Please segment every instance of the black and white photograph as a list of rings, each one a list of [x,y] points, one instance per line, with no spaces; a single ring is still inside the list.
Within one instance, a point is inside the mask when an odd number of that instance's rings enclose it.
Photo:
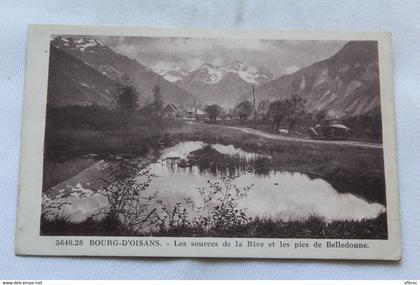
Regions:
[[[44,156],[41,225],[41,235],[73,235],[233,237],[387,239],[386,207],[377,41],[251,40],[152,37],[78,36],[57,35],[51,38]]]
[[[250,248],[267,247],[269,238],[272,246],[316,249],[319,239],[333,252],[335,248],[357,249],[368,253],[369,241],[399,243],[395,241],[396,226],[390,227],[389,215],[395,215],[396,191],[395,167],[393,159],[392,122],[389,102],[383,100],[382,92],[389,92],[381,79],[389,72],[382,67],[380,48],[382,37],[326,37],[321,34],[282,37],[232,36],[228,33],[172,33],[95,33],[79,29],[72,33],[52,32],[39,39],[43,47],[28,49],[44,53],[42,62],[44,73],[33,79],[40,86],[26,92],[44,92],[42,101],[29,105],[38,115],[27,115],[37,127],[37,137],[23,137],[28,148],[36,148],[37,152],[21,150],[37,164],[22,162],[23,167],[30,167],[36,176],[37,192],[31,192],[31,205],[40,204],[32,210],[33,230],[43,240],[68,237],[72,240],[56,239],[55,247],[76,245],[85,238],[137,238],[143,246],[160,248],[159,256],[184,247],[202,257],[202,247],[209,251],[232,240],[238,253],[243,244]],[[27,178],[21,168],[21,180]],[[259,251],[258,256],[271,255]],[[21,223],[29,223],[24,217]]]

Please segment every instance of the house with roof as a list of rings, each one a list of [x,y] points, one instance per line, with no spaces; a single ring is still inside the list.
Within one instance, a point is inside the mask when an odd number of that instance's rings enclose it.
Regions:
[[[204,121],[207,117],[207,113],[198,108],[197,106],[192,104],[187,105],[183,105],[167,104],[164,109],[162,117],[166,119],[174,119],[195,120],[200,120]]]
[[[199,121],[205,121],[207,117],[207,113],[205,113],[205,112],[198,108],[196,108],[195,113],[195,118]]]
[[[163,118],[170,119],[172,119],[177,118],[179,111],[177,107],[173,104],[167,104],[163,111]]]

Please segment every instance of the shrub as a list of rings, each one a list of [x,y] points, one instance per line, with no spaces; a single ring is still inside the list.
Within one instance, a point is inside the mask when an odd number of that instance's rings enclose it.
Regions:
[[[152,202],[155,200],[157,193],[150,194],[146,192],[150,184],[153,175],[150,172],[145,163],[137,162],[123,161],[111,163],[105,170],[105,176],[102,188],[97,192],[105,197],[109,204],[107,209],[100,209],[96,216],[101,215],[105,216],[108,221],[114,221],[118,220],[126,230],[132,232],[148,230],[156,220],[156,209],[152,207]]]

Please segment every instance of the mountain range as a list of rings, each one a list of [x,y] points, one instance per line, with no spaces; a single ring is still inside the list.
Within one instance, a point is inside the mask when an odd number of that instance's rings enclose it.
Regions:
[[[323,109],[329,112],[331,116],[344,117],[380,112],[380,96],[377,43],[372,41],[351,41],[345,44],[342,49],[329,58],[312,64],[293,73],[281,76],[276,78],[266,67],[255,67],[238,60],[222,65],[204,64],[193,70],[186,70],[179,67],[154,71],[136,60],[116,52],[99,41],[88,37],[64,37],[58,36],[51,41],[48,95],[49,104],[60,106],[67,105],[83,105],[92,103],[109,106],[114,105],[113,94],[116,82],[124,77],[133,79],[141,92],[138,101],[141,106],[153,101],[152,88],[158,84],[165,103],[182,104],[200,103],[205,104],[219,104],[229,108],[244,100],[252,100],[252,85],[254,85],[257,103],[263,100],[271,101],[286,99],[295,94],[300,95],[305,101],[306,112],[316,112]]]
[[[164,102],[180,104],[186,102],[191,103],[198,100],[184,89],[166,80],[161,76],[137,61],[114,51],[110,48],[99,41],[94,39],[79,37],[78,38],[64,37],[58,36],[51,41],[51,47],[61,51],[82,63],[93,69],[98,73],[114,82],[112,85],[115,86],[115,82],[126,76],[134,80],[140,92],[139,101],[140,105],[152,101],[153,93],[152,91],[154,86],[159,85]],[[58,59],[50,63],[57,65],[49,67],[53,69],[62,69],[64,73],[70,73],[68,69],[68,65]],[[102,86],[102,80],[94,86],[100,90],[109,89],[109,86]],[[71,89],[81,89],[73,85],[82,85],[82,79],[77,82],[73,80]],[[59,85],[63,83],[53,81],[49,84],[51,85]],[[60,86],[55,86],[51,89],[60,89]],[[71,60],[66,55],[66,61]],[[64,102],[69,100],[63,98]],[[73,102],[77,104],[77,100]],[[95,77],[100,77],[96,74]],[[102,103],[100,101],[95,103]]]
[[[247,64],[239,60],[235,60],[228,65],[214,65],[207,63],[191,71],[187,71],[178,67],[171,69],[165,69],[158,71],[164,78],[175,83],[195,96],[205,104],[217,104],[225,106],[231,106],[237,103],[240,95],[251,89],[251,85],[259,86],[264,83],[269,81],[274,78],[273,74],[265,67],[255,67]]]
[[[270,101],[286,99],[293,94],[299,94],[305,101],[305,107],[307,112],[316,112],[322,109],[326,110],[330,116],[339,117],[350,117],[369,113],[374,114],[380,113],[380,94],[378,60],[377,42],[371,41],[350,41],[343,46],[343,48],[330,58],[315,63],[299,70],[291,74],[282,76],[266,83],[255,89],[257,101],[266,100]],[[253,97],[251,92],[247,92],[241,96],[241,100],[249,100]]]

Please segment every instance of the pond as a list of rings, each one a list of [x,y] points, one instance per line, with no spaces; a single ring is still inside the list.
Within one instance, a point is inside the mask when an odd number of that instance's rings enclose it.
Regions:
[[[306,173],[282,171],[271,171],[266,175],[258,175],[250,170],[241,174],[235,181],[236,186],[242,188],[253,184],[252,190],[248,192],[247,197],[238,201],[238,207],[247,209],[248,214],[254,217],[271,217],[283,220],[292,220],[303,219],[313,216],[323,217],[326,221],[339,220],[359,220],[365,218],[375,218],[381,213],[385,211],[385,207],[378,203],[370,203],[351,194],[338,193],[329,183],[320,178],[310,178]],[[209,171],[202,171],[199,166],[179,167],[177,160],[166,159],[166,151],[158,162],[151,164],[152,171],[156,176],[152,181],[150,189],[158,192],[169,201],[181,201],[189,196],[199,200],[198,188],[206,185],[208,181],[217,181],[221,178]],[[170,149],[172,156],[177,153],[179,158],[186,158],[191,152],[204,146],[203,142],[187,142],[178,144]],[[241,149],[235,148],[231,145],[227,146],[213,143],[211,147],[221,153],[232,155],[238,155],[250,160],[261,155],[247,152]]]
[[[315,178],[301,172],[277,171],[270,170],[264,176],[248,169],[235,172],[234,185],[240,189],[251,185],[246,197],[236,201],[238,208],[245,208],[248,216],[254,217],[273,218],[285,221],[301,220],[314,216],[321,217],[328,222],[338,220],[356,220],[376,218],[380,214],[385,212],[385,207],[378,203],[370,203],[361,198],[348,193],[344,194],[338,192],[326,181],[321,178]],[[207,170],[193,163],[184,163],[191,158],[191,154],[206,147],[210,147],[215,151],[228,157],[234,156],[249,160],[263,157],[259,154],[245,151],[232,145],[209,144],[199,141],[189,141],[176,144],[163,150],[159,159],[149,165],[150,170],[153,175],[148,191],[153,192],[158,192],[158,198],[170,206],[174,206],[178,202],[185,204],[185,200],[190,198],[198,203],[202,200],[198,188],[205,187],[214,182],[223,183],[223,178],[229,174]],[[95,189],[100,187],[98,182],[108,162],[101,161],[83,171],[72,178],[57,185],[52,189],[58,194],[57,199],[70,201],[73,205],[64,207],[63,211],[70,215],[72,221],[81,221],[90,215],[96,208],[106,206],[106,201],[103,196],[95,193]]]

